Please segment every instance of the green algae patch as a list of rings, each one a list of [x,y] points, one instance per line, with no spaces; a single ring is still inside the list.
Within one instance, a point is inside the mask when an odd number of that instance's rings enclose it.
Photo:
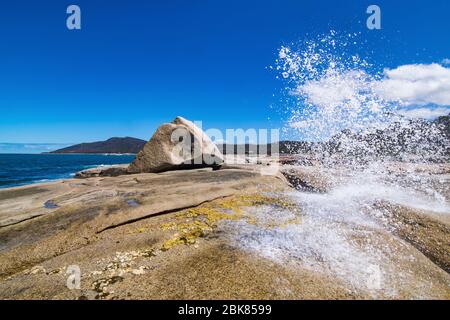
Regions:
[[[173,237],[163,243],[162,250],[168,250],[174,247],[182,244],[187,245],[195,244],[198,239],[206,236],[217,227],[218,222],[226,220],[232,221],[240,220],[244,220],[248,223],[257,224],[257,220],[244,209],[251,207],[269,206],[289,210],[298,210],[297,206],[285,198],[258,194],[235,196],[210,202],[197,207],[187,209],[182,211],[177,214],[174,221],[160,225],[162,231],[176,231]],[[276,227],[275,223],[274,225],[268,225],[265,227]],[[298,220],[285,223],[298,223]]]

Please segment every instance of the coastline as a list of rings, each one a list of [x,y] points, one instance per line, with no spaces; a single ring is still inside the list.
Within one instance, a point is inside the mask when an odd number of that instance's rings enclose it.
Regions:
[[[383,210],[390,209],[394,214],[390,221],[398,226],[395,233],[368,225],[357,226],[342,220],[339,229],[352,234],[352,243],[357,247],[348,262],[357,261],[361,252],[384,256],[380,267],[393,272],[409,274],[407,282],[394,278],[384,278],[387,288],[381,291],[365,287],[364,265],[354,271],[349,282],[346,275],[316,267],[312,269],[294,261],[297,246],[316,241],[313,233],[290,244],[290,230],[308,230],[309,221],[315,216],[308,216],[301,202],[296,202],[297,193],[283,175],[265,176],[260,174],[261,164],[232,165],[214,171],[210,168],[124,175],[115,177],[90,177],[9,188],[0,190],[0,240],[0,297],[4,299],[16,298],[61,299],[175,299],[215,298],[268,299],[369,299],[450,298],[450,276],[445,270],[445,251],[435,244],[446,240],[449,225],[421,211],[379,203]],[[82,290],[72,291],[65,287],[65,269],[75,262],[82,270]],[[277,245],[277,234],[285,234],[284,250],[293,255],[288,261],[274,259],[265,253],[266,242]],[[298,166],[297,177],[309,184],[321,183],[308,178],[317,176],[311,168]],[[312,191],[300,194],[306,197],[327,197],[327,192]],[[371,233],[372,244],[369,251],[360,236]],[[407,229],[411,221],[420,222],[420,229]],[[332,177],[337,172],[328,172],[322,178]],[[323,228],[327,228],[327,220],[319,220]],[[327,245],[320,247],[326,255]],[[324,234],[320,241],[325,241],[328,236]],[[287,279],[280,285],[279,278]],[[167,288],[162,294],[159,287]]]
[[[48,152],[44,152],[46,153],[41,153],[39,154],[46,155],[102,155],[109,156],[107,155],[118,156],[134,156],[137,154],[135,153],[62,153]]]
[[[135,154],[116,154],[112,155],[106,154],[25,154],[10,154],[0,154],[0,189],[10,188],[16,186],[22,186],[73,178],[78,172],[92,168],[99,168],[121,164],[128,164],[133,161]]]
[[[3,191],[13,191],[17,189],[25,189],[30,186],[43,187],[47,185],[59,182],[68,182],[77,179],[76,176],[79,173],[89,171],[102,170],[110,168],[121,167],[127,166],[128,164],[119,165],[121,164],[117,165],[101,165],[79,171],[78,171],[71,173],[71,177],[65,178],[49,179],[45,181],[41,181],[33,182],[21,185],[6,187],[0,187],[0,192]]]

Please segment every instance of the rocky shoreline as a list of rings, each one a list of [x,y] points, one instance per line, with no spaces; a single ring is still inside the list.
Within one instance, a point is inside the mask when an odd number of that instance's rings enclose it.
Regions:
[[[446,206],[431,211],[417,199],[399,197],[401,189],[395,189],[393,199],[386,190],[363,202],[360,193],[369,177],[364,171],[355,189],[348,189],[349,179],[356,176],[354,170],[325,167],[316,164],[296,165],[292,156],[279,158],[269,157],[256,161],[248,157],[236,165],[223,156],[221,163],[187,170],[178,166],[179,160],[161,152],[148,161],[149,148],[144,148],[138,172],[129,172],[127,165],[92,169],[78,174],[76,179],[72,179],[0,190],[0,299],[450,299],[449,248],[450,221]],[[410,172],[415,177],[423,175],[432,183],[440,183],[444,195],[450,200],[450,169],[447,164],[411,165],[392,163],[386,166],[390,179],[402,180],[407,185]],[[67,287],[68,273],[75,266],[80,272],[80,288]],[[171,160],[175,170],[160,171],[160,159]],[[367,281],[378,275],[379,285]]]
[[[258,171],[260,165],[241,165],[241,169],[202,169],[65,180],[51,183],[0,190],[0,240],[0,298],[5,299],[205,299],[213,298],[312,299],[347,299],[385,297],[361,288],[357,290],[331,273],[313,271],[292,260],[289,264],[281,264],[254,253],[250,254],[233,244],[231,231],[223,226],[238,221],[250,225],[261,223],[251,210],[260,207],[299,210],[298,221],[274,221],[269,229],[286,228],[285,224],[302,224],[301,208],[290,202],[288,195],[294,188],[281,176],[263,176]],[[398,257],[414,257],[414,263],[399,260],[396,267],[414,276],[418,283],[403,284],[403,290],[393,298],[435,298],[446,299],[450,298],[448,266],[448,221],[434,218],[425,212],[379,203],[390,217],[386,223],[402,227],[391,233],[383,232],[373,238],[383,242],[379,245],[395,250]],[[82,273],[80,290],[69,290],[66,286],[66,268],[71,265],[79,266]],[[311,184],[310,175],[300,175],[302,171],[313,170],[299,167],[297,179]],[[53,205],[50,209],[45,206],[49,200]],[[292,178],[292,168],[287,168],[288,173]],[[429,288],[419,287],[426,282]]]

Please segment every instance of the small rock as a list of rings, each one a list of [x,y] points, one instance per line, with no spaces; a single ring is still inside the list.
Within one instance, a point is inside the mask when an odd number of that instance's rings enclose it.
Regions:
[[[30,274],[46,273],[46,271],[44,267],[42,266],[35,266],[31,269]]]
[[[140,269],[134,269],[130,272],[134,275],[141,275],[145,274],[145,267],[141,266],[141,267],[138,268]]]

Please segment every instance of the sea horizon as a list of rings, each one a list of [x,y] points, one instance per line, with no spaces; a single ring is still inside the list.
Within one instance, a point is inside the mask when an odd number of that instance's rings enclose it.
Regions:
[[[129,154],[56,154],[52,153],[36,154],[22,154],[0,153],[0,189],[21,186],[38,183],[55,181],[63,179],[73,178],[77,172],[91,168],[120,164],[126,164],[134,161],[135,155]]]

